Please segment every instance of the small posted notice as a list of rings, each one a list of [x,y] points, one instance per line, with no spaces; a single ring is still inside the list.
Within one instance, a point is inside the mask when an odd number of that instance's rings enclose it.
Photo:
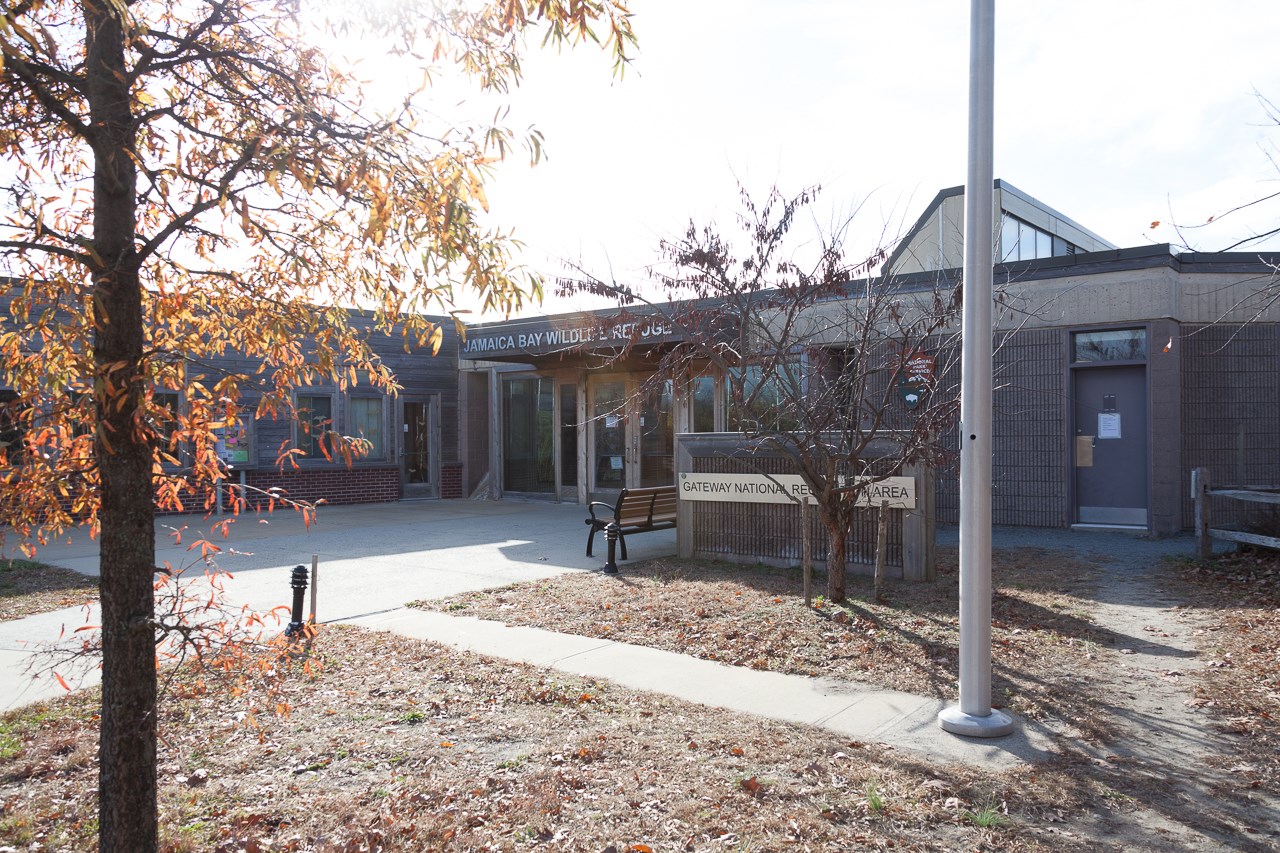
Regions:
[[[1122,436],[1121,423],[1121,415],[1117,412],[1104,412],[1098,414],[1098,428],[1097,437],[1100,439],[1120,439]]]

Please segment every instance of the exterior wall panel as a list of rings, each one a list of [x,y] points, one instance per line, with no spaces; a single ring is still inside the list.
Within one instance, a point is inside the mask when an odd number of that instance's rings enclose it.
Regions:
[[[1280,323],[1185,325],[1178,341],[1182,348],[1181,392],[1182,440],[1180,483],[1181,527],[1190,528],[1195,517],[1190,495],[1189,472],[1193,467],[1208,467],[1212,485],[1280,486]],[[1220,499],[1214,501],[1211,525],[1230,526],[1274,523],[1273,513],[1254,505]]]

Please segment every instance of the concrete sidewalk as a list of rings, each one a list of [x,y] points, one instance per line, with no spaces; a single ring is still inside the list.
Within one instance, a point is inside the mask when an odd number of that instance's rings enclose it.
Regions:
[[[996,740],[967,739],[941,732],[935,715],[947,702],[843,682],[752,670],[637,646],[406,608],[405,603],[601,567],[604,555],[585,558],[585,511],[576,505],[517,501],[495,502],[434,501],[320,509],[318,523],[307,529],[293,512],[235,519],[231,539],[208,538],[222,549],[216,562],[235,576],[225,584],[229,603],[265,610],[290,603],[290,568],[320,556],[318,617],[321,622],[345,622],[433,641],[497,657],[560,669],[690,701],[781,720],[817,725],[854,739],[888,744],[938,760],[999,767],[1045,758],[1053,751],[1048,733],[1025,720],[1012,736]],[[0,710],[62,693],[51,677],[34,682],[23,671],[35,646],[97,619],[80,607],[0,624]],[[192,563],[191,543],[205,535],[217,519],[165,518],[157,535],[157,562],[178,566]],[[40,550],[39,559],[97,575],[97,544],[79,533]],[[632,561],[675,553],[674,530],[635,536],[627,542]],[[80,687],[96,682],[94,670],[74,682]],[[181,543],[168,534],[180,530]]]
[[[319,559],[317,617],[322,622],[336,622],[404,607],[405,603],[602,567],[604,562],[602,542],[595,557],[585,557],[586,510],[578,505],[535,501],[426,501],[319,508],[316,523],[307,528],[299,514],[287,509],[268,515],[227,516],[231,535],[224,537],[214,530],[220,519],[197,516],[167,516],[157,519],[156,563],[184,569],[187,576],[201,577],[203,570],[195,543],[204,539],[220,550],[215,557],[217,567],[233,575],[224,584],[227,603],[264,612],[291,603],[290,575],[293,565],[310,565],[313,553]],[[96,612],[77,607],[0,624],[0,711],[63,693],[51,677],[33,682],[25,671],[33,650],[98,619]],[[75,530],[38,550],[37,559],[91,575],[98,575],[98,544],[83,530]],[[675,532],[669,529],[627,539],[632,561],[675,553]],[[71,676],[58,672],[78,687],[97,683],[97,670]]]
[[[778,720],[818,726],[855,740],[875,742],[910,751],[936,762],[961,763],[1000,769],[1051,757],[1054,749],[1048,731],[1029,721],[1019,720],[1019,728],[1009,737],[991,740],[960,737],[942,731],[935,717],[950,702],[831,679],[791,675],[731,666],[663,650],[467,617],[407,608],[346,621],[365,627],[436,642],[494,657],[553,668],[568,673],[606,680],[634,689],[662,693],[683,700]]]

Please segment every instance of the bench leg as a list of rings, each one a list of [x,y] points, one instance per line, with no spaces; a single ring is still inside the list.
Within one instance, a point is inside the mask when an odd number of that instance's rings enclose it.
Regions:
[[[593,541],[595,533],[597,529],[593,524],[590,528],[586,549],[586,556],[592,556]]]
[[[626,546],[624,537],[619,531],[618,540],[621,551],[621,559],[626,560],[628,559]]]

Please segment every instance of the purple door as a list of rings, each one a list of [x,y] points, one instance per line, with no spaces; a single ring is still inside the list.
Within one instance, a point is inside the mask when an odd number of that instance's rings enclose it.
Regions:
[[[1145,365],[1077,368],[1073,371],[1075,424],[1074,453],[1076,522],[1082,524],[1147,527],[1148,523],[1148,445],[1146,384]]]

